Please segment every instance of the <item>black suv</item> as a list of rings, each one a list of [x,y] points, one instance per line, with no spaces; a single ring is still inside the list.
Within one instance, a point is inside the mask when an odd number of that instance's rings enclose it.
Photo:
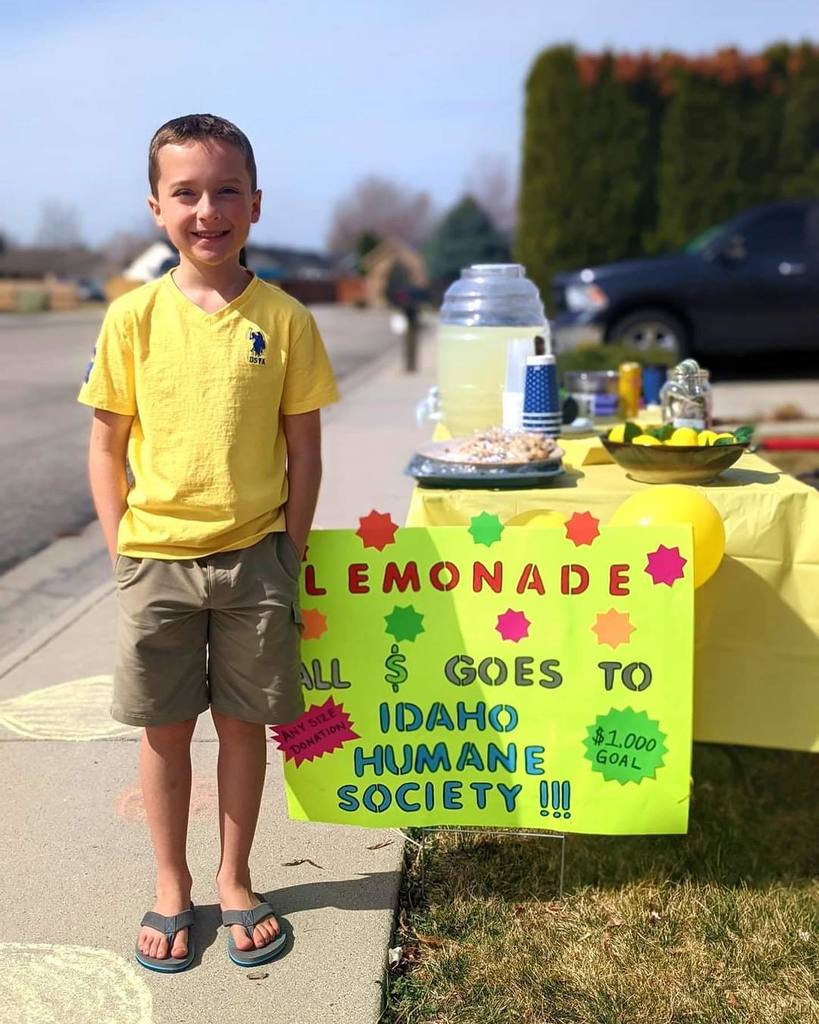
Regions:
[[[659,345],[680,360],[690,353],[749,354],[766,350],[819,350],[819,200],[799,200],[754,207],[694,238],[681,252],[649,258],[626,260],[556,275],[551,283],[558,313],[553,325],[558,351],[584,341],[620,341],[642,348]]]

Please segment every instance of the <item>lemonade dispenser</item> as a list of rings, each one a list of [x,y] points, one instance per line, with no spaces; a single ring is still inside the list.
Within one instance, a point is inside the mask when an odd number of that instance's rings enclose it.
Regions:
[[[460,278],[446,290],[440,316],[437,351],[437,379],[441,418],[452,436],[466,434],[476,429],[502,425],[503,420],[503,395],[507,374],[507,359],[511,349],[533,342],[536,336],[548,338],[549,329],[538,289],[525,275],[525,267],[515,264],[481,264],[462,269]]]

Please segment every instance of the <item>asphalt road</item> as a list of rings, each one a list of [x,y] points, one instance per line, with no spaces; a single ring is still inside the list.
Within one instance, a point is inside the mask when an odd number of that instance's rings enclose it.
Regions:
[[[86,474],[87,441],[90,425],[90,410],[75,401],[103,315],[102,307],[63,313],[23,315],[0,314],[0,472],[3,476],[0,503],[0,573],[61,537],[76,533],[95,517]],[[389,332],[387,313],[318,305],[312,309],[323,335],[338,379],[342,382],[397,343]]]

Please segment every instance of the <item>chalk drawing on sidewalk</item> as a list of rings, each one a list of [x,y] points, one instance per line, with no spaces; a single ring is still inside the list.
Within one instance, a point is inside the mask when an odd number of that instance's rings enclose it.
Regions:
[[[43,688],[0,702],[0,726],[18,735],[43,740],[89,741],[112,738],[138,731],[134,728],[115,721],[110,716],[112,677],[108,675],[99,675],[75,680]]]
[[[151,992],[135,967],[117,954],[107,950],[77,946],[24,943],[0,943],[0,1010],[4,1021],[52,1021],[61,1024],[99,1024],[104,1021],[115,1021],[119,1024],[151,1024],[152,1016]]]
[[[191,794],[189,816],[194,817],[201,814],[210,813],[218,806],[218,785],[215,777],[192,773],[191,782]],[[146,815],[141,786],[138,781],[123,788],[117,795],[114,802],[116,812],[125,820],[137,824],[145,823]]]

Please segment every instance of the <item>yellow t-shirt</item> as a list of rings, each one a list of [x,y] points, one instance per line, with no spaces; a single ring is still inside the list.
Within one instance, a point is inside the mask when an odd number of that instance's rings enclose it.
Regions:
[[[311,314],[291,296],[254,276],[240,296],[214,313],[205,312],[182,293],[170,273],[116,299],[108,308],[78,400],[92,407],[133,416],[127,454],[134,479],[119,528],[117,552],[135,557],[183,559],[250,546],[270,532],[285,529],[283,506],[287,499],[286,446],[280,416],[312,411],[339,399],[334,378],[319,331]]]

